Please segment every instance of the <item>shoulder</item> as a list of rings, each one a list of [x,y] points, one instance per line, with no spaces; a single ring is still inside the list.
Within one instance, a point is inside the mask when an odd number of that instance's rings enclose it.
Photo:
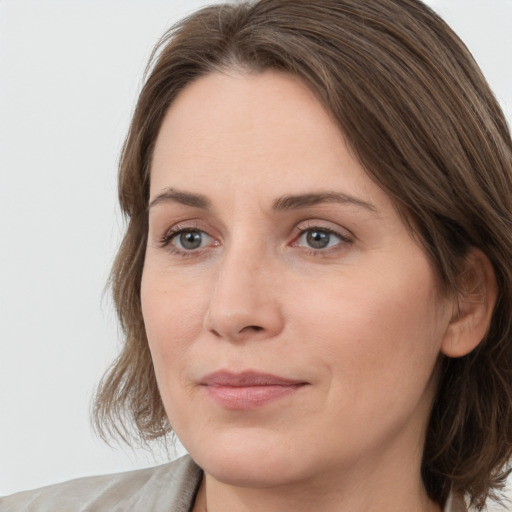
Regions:
[[[156,512],[172,510],[178,512],[188,512],[201,479],[202,471],[188,455],[170,463],[151,468],[110,475],[87,477],[16,494],[0,499],[0,512],[53,512],[57,510],[65,510],[66,512],[141,511],[151,510]]]

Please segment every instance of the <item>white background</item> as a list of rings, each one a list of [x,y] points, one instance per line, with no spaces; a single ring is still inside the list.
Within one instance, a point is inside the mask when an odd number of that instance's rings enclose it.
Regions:
[[[198,0],[0,0],[0,495],[81,476],[119,471],[161,463],[164,455],[109,448],[91,434],[88,417],[91,398],[96,383],[117,352],[120,340],[109,296],[101,296],[123,225],[116,202],[116,162],[151,49],[165,29],[184,15],[207,2]],[[512,0],[432,0],[428,3],[441,13],[472,50],[511,121],[512,110]]]

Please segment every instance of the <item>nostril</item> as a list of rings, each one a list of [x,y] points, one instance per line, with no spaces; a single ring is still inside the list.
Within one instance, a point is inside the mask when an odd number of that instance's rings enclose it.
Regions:
[[[263,330],[263,327],[259,326],[247,326],[246,329],[250,329],[254,331],[259,331]]]

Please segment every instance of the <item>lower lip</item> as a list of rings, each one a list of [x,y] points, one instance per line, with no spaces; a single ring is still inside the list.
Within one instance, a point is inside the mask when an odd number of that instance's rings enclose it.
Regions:
[[[246,410],[255,409],[263,406],[295,393],[305,385],[303,384],[294,384],[292,385],[270,385],[248,386],[225,386],[209,385],[205,388],[207,393],[212,400],[219,405],[227,409],[234,410]]]

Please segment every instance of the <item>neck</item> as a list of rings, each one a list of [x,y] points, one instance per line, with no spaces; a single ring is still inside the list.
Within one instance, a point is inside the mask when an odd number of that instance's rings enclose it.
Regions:
[[[411,471],[410,475],[415,478],[399,475],[388,466],[385,474],[370,469],[368,464],[361,464],[360,470],[352,468],[350,473],[334,479],[325,474],[313,482],[293,482],[269,488],[237,486],[218,481],[213,476],[205,474],[192,512],[309,512],[313,510],[320,512],[409,512],[413,510],[419,512],[441,512],[441,507],[429,499],[421,481],[421,477],[409,467],[404,472]],[[363,477],[358,478],[356,472]]]

